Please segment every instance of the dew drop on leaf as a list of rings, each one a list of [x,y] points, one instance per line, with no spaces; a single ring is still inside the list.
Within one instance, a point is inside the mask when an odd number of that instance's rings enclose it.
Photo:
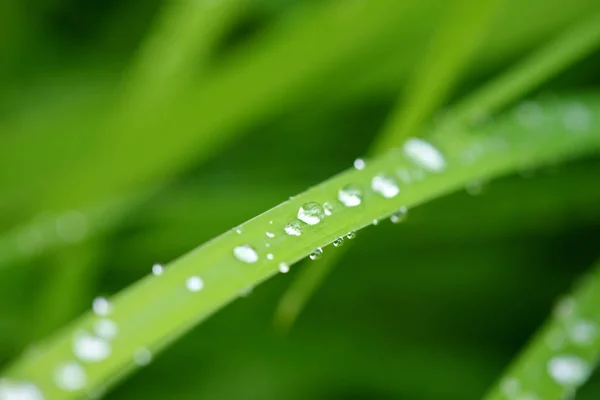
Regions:
[[[242,245],[234,248],[233,253],[236,259],[245,263],[251,264],[257,262],[259,258],[257,252],[252,246],[248,245]]]
[[[586,381],[590,374],[591,368],[588,362],[574,355],[560,355],[552,358],[548,363],[548,372],[553,379],[559,384],[563,386],[577,386]]]
[[[330,216],[333,214],[334,208],[332,204],[328,202],[325,202],[323,205],[325,216]]]
[[[147,365],[151,362],[152,358],[152,353],[146,348],[139,348],[134,351],[133,358],[134,363],[139,366],[143,366]]]
[[[16,381],[0,378],[0,399],[5,400],[44,400],[42,393],[34,384],[27,382]]]
[[[392,198],[398,195],[400,190],[394,179],[386,175],[379,174],[372,178],[371,184],[371,188],[377,193],[385,198]]]
[[[404,153],[414,164],[420,167],[433,172],[440,172],[444,170],[446,166],[446,162],[444,157],[440,151],[434,146],[423,139],[411,138],[405,142],[403,147]]]
[[[402,222],[406,219],[408,210],[405,206],[402,206],[401,208],[390,216],[390,221],[395,224]]]
[[[298,220],[294,220],[290,222],[285,226],[284,230],[287,235],[294,236],[300,236],[302,233],[302,226]]]
[[[362,170],[365,168],[366,164],[366,162],[361,158],[357,158],[354,162],[354,168],[357,170]]]
[[[276,237],[275,236],[275,234],[269,231],[268,231],[265,233],[267,237],[272,238]]]
[[[344,206],[349,207],[354,207],[360,205],[362,201],[362,191],[356,186],[351,184],[345,186],[338,191],[338,199]]]
[[[58,366],[54,373],[54,380],[56,384],[60,389],[71,392],[72,391],[76,391],[82,389],[86,384],[87,379],[86,374],[82,366],[75,361],[69,361]]]
[[[356,236],[356,232],[354,231],[349,232],[346,236],[347,239],[351,239],[350,240],[355,238]]]
[[[109,300],[103,297],[97,297],[93,300],[92,307],[92,308],[95,314],[101,316],[105,316],[109,314],[112,310],[112,305],[109,301]]]
[[[333,241],[333,246],[336,247],[340,247],[342,246],[344,242],[344,238],[342,237],[338,238]]]
[[[285,273],[289,272],[289,265],[287,263],[283,262],[282,261],[279,265],[279,270],[281,273]]]
[[[107,341],[101,338],[85,332],[77,332],[73,341],[73,352],[78,359],[85,362],[97,362],[102,361],[108,357],[111,353],[111,346]]]
[[[316,260],[322,257],[323,252],[321,248],[318,248],[310,254],[309,258],[312,260]]]
[[[193,292],[197,292],[203,289],[204,285],[203,281],[200,277],[196,276],[190,276],[186,281],[186,287],[189,291]]]
[[[152,267],[152,274],[156,276],[162,275],[162,274],[164,271],[164,267],[160,264],[154,264]]]
[[[297,216],[299,220],[309,225],[315,225],[319,223],[324,217],[324,212],[323,208],[319,203],[315,202],[308,202],[303,204],[298,211]]]
[[[94,331],[96,335],[104,339],[108,340],[112,339],[116,336],[118,332],[118,328],[115,322],[107,318],[102,318],[95,322],[94,327]]]

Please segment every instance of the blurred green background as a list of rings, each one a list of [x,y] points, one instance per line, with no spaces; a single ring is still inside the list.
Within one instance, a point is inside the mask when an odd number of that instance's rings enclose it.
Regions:
[[[1,0],[0,11],[0,361],[4,366],[32,343],[52,333],[85,310],[96,295],[115,293],[148,273],[153,263],[166,263],[207,240],[348,167],[355,158],[365,155],[396,103],[411,104],[409,85],[418,80],[439,26],[459,27],[478,14],[456,12],[476,8],[477,1],[324,0],[320,1],[279,0],[145,1]],[[107,395],[107,399],[480,399],[549,313],[553,303],[600,254],[600,159],[588,159],[505,178],[485,185],[480,196],[460,192],[410,211],[407,222],[398,226],[386,222],[360,232],[352,247],[308,305],[288,335],[276,332],[272,323],[274,307],[300,268],[319,268],[318,262],[305,262],[257,288],[197,328]],[[457,76],[449,97],[438,100],[442,106],[450,105],[587,16],[600,12],[598,0],[497,0],[477,48]],[[600,52],[572,66],[532,95],[599,90]],[[577,397],[596,400],[600,394],[600,379],[594,376]]]

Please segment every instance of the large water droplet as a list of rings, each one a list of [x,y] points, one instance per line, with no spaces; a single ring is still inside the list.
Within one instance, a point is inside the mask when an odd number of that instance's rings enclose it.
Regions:
[[[439,150],[431,144],[422,139],[410,138],[403,145],[404,153],[412,162],[418,166],[433,172],[439,172],[445,169],[446,165],[445,158]]]
[[[294,220],[290,222],[285,226],[284,230],[287,235],[294,236],[300,236],[302,232],[302,226],[298,220]]]
[[[107,341],[99,337],[84,332],[80,332],[75,335],[73,343],[73,351],[76,357],[85,362],[98,362],[107,358],[111,353],[111,346]]]
[[[297,214],[298,219],[304,222],[309,225],[315,225],[319,223],[324,217],[324,212],[323,208],[319,203],[315,202],[307,202],[301,206]]]
[[[379,194],[385,198],[392,198],[399,194],[400,190],[394,179],[386,175],[376,175],[371,182],[371,186],[374,191]]]
[[[242,245],[234,248],[233,253],[236,259],[249,264],[257,262],[259,258],[257,252],[252,246],[248,245]]]
[[[321,258],[323,252],[321,248],[318,248],[310,254],[309,258],[312,260],[316,260],[320,258]]]
[[[334,247],[340,247],[342,246],[344,242],[344,238],[342,237],[335,239],[333,242]]]
[[[279,265],[279,270],[281,273],[285,273],[289,272],[289,265],[287,263],[283,262],[282,261]]]
[[[354,164],[354,168],[358,170],[362,170],[365,168],[366,164],[366,163],[363,159],[359,158],[355,160],[353,166]]]
[[[196,276],[190,276],[186,281],[186,287],[189,291],[193,292],[197,292],[203,289],[204,285],[203,281],[200,277]]]
[[[406,219],[408,210],[405,206],[402,206],[401,208],[390,216],[390,221],[395,224],[402,222]]]
[[[102,318],[97,321],[94,325],[94,332],[100,337],[108,340],[112,339],[116,336],[118,332],[118,328],[115,322],[111,320],[106,318]]]
[[[85,371],[81,365],[75,361],[71,361],[60,365],[56,369],[54,373],[54,381],[59,388],[66,391],[76,391],[82,389],[85,385],[87,380]],[[0,399],[4,399],[1,396]]]
[[[147,365],[151,362],[152,358],[152,354],[151,351],[146,348],[139,348],[134,351],[133,358],[134,363],[139,366],[143,366]]]
[[[591,368],[588,362],[574,355],[560,355],[552,358],[548,363],[548,372],[553,379],[559,384],[563,386],[578,386],[587,380],[591,371]]]
[[[341,188],[338,192],[338,200],[347,207],[354,207],[360,205],[362,201],[362,191],[356,186],[351,184]]]
[[[42,393],[34,384],[27,382],[21,382],[5,379],[0,379],[0,400],[44,400],[44,397]]]
[[[97,297],[93,300],[92,307],[93,311],[98,315],[101,316],[105,316],[109,314],[112,310],[112,306],[108,299],[107,299],[103,297]]]

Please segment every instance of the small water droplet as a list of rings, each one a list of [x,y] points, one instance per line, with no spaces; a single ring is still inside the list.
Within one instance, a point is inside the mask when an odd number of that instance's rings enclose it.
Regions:
[[[156,276],[162,275],[164,271],[164,267],[160,264],[154,264],[152,267],[152,274]]]
[[[330,216],[333,214],[334,208],[332,204],[328,202],[325,202],[323,205],[324,212],[326,216]]]
[[[588,362],[574,355],[560,355],[552,358],[548,363],[548,372],[553,379],[559,384],[563,386],[578,386],[587,380],[591,371],[591,368]]]
[[[269,223],[270,224],[272,225],[273,224],[273,220],[270,220]]]
[[[378,219],[374,219],[372,222],[372,223],[374,226],[378,225],[379,221]]]
[[[335,239],[333,242],[334,247],[340,247],[342,246],[344,242],[344,238],[342,237]]]
[[[544,112],[540,105],[533,101],[525,101],[516,106],[515,112],[515,117],[518,123],[524,126],[529,128],[533,128],[541,125],[544,121]]]
[[[446,162],[444,157],[438,149],[428,142],[422,139],[410,138],[405,142],[403,147],[404,153],[412,162],[418,166],[433,172],[440,172],[444,170],[446,166]]]
[[[557,303],[553,311],[556,317],[564,319],[570,317],[573,313],[576,305],[574,299],[571,297],[562,297]]]
[[[323,252],[321,248],[318,248],[310,254],[309,258],[312,260],[316,260],[320,258],[321,258]]]
[[[251,264],[257,262],[259,258],[257,252],[252,246],[248,245],[242,245],[234,248],[233,253],[236,259],[245,263]]]
[[[268,231],[265,233],[267,237],[272,238],[276,237],[275,236],[275,234],[271,232]]]
[[[266,242],[265,245],[266,248],[268,248],[272,245],[268,242]]]
[[[298,219],[303,222],[309,225],[315,225],[319,223],[324,217],[324,212],[323,208],[319,203],[315,202],[307,202],[301,206],[297,214]]]
[[[279,270],[281,273],[285,273],[289,272],[289,265],[287,263],[283,262],[282,261],[279,265]]]
[[[101,316],[105,316],[109,314],[112,310],[112,306],[108,299],[107,299],[103,297],[97,297],[93,300],[92,307],[95,314]]]
[[[284,229],[286,234],[292,236],[300,236],[302,232],[302,228],[301,223],[297,220],[293,220],[286,225]]]
[[[520,390],[520,385],[518,380],[514,378],[510,377],[509,377],[502,379],[502,380],[500,384],[500,389],[505,396],[509,397],[513,397],[517,395]]]
[[[347,239],[351,240],[355,238],[356,236],[356,231],[353,231],[349,232],[346,236]]]
[[[59,388],[66,391],[76,391],[82,389],[85,385],[87,380],[85,371],[81,365],[75,361],[69,361],[58,366],[54,373],[54,381]]]
[[[94,325],[94,332],[100,337],[108,340],[112,339],[116,336],[118,332],[118,328],[115,322],[107,318],[102,318],[97,321]]]
[[[42,393],[34,384],[27,382],[21,382],[0,378],[0,400],[44,400]]]
[[[401,208],[390,216],[390,221],[395,224],[402,222],[406,219],[408,210],[405,206],[402,206]]]
[[[371,187],[375,192],[379,194],[385,198],[392,198],[399,194],[400,190],[394,179],[386,175],[380,175],[382,174],[374,176],[371,182]]]
[[[338,200],[347,207],[354,207],[360,205],[362,201],[362,192],[356,185],[349,184],[342,188],[338,192]]]
[[[147,365],[151,362],[152,358],[152,354],[151,351],[146,348],[139,348],[134,351],[133,356],[133,360],[135,364],[139,366],[143,366]]]
[[[570,338],[574,343],[581,345],[588,345],[593,343],[596,339],[598,331],[597,326],[593,322],[584,320],[579,320],[569,325],[567,332]]]
[[[190,276],[186,281],[186,287],[189,291],[193,292],[197,292],[203,289],[204,285],[203,281],[200,277],[196,276]]]
[[[472,180],[467,183],[465,188],[468,194],[475,196],[483,193],[485,186],[483,182],[479,180]]]
[[[107,341],[101,338],[85,332],[77,332],[73,341],[73,351],[76,357],[85,362],[98,362],[107,358],[111,353],[111,346]]]
[[[268,260],[272,260],[274,259],[274,255],[272,253],[268,253],[266,256],[266,257]]]
[[[358,170],[362,170],[365,168],[366,164],[366,163],[363,159],[359,158],[355,160],[353,166],[354,164],[354,168]]]
[[[237,228],[236,227],[235,232],[240,235],[241,233],[242,235],[242,230],[241,228]]]

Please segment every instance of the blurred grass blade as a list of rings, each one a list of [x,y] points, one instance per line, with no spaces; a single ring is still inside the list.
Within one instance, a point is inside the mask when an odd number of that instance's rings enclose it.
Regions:
[[[600,14],[596,13],[590,17],[574,25],[557,38],[528,57],[523,61],[469,97],[467,101],[461,103],[455,110],[455,117],[467,122],[475,122],[499,110],[506,105],[520,98],[572,65],[596,51],[600,43]]]
[[[561,400],[575,397],[576,392],[588,379],[600,358],[600,294],[600,262],[594,266],[592,271],[579,282],[572,294],[561,299],[557,304],[551,317],[509,368],[504,375],[485,398],[487,400],[503,400],[509,398],[519,398],[553,400]]]
[[[453,107],[450,118],[436,128],[440,131],[444,131],[457,122],[469,122],[484,115],[490,115],[495,111],[509,104],[534,88],[592,52],[600,45],[600,24],[591,24],[598,19],[594,17],[580,22],[549,44],[540,49],[515,67],[492,81]],[[325,256],[319,268],[307,268],[296,278],[282,297],[274,314],[274,325],[281,330],[287,330],[292,325],[307,302],[330,272],[334,265],[348,248],[347,247],[333,256]],[[381,146],[394,144],[404,133],[403,129],[397,132],[392,127],[401,129],[403,123],[411,124],[413,129],[417,128],[416,122],[422,123],[423,118],[415,116],[421,113],[424,118],[433,110],[415,108],[415,115],[407,114],[406,118],[402,116],[410,111],[403,111],[401,104],[392,114],[391,126],[381,132],[382,139],[376,139],[375,150],[382,150]],[[495,89],[503,85],[506,81],[520,82],[510,93]],[[542,70],[546,73],[540,77],[530,76],[533,70]],[[427,102],[416,102],[423,107],[434,104],[432,98]],[[459,30],[456,34],[466,40],[470,37]],[[480,11],[487,12],[490,10],[484,7]],[[578,44],[575,51],[570,46]],[[538,63],[544,63],[543,67],[537,67]],[[482,27],[473,24],[472,28]],[[446,36],[440,31],[439,36]],[[447,35],[452,36],[449,32],[443,32]],[[464,118],[469,115],[473,118]]]
[[[369,160],[365,169],[343,172],[203,245],[168,265],[163,273],[143,279],[117,295],[107,304],[100,301],[95,308],[96,314],[89,312],[63,331],[39,346],[36,352],[25,354],[6,370],[7,381],[14,387],[32,381],[47,399],[69,400],[93,393],[108,382],[113,382],[133,367],[134,361],[141,365],[147,363],[152,353],[163,348],[185,332],[234,299],[241,293],[348,233],[370,225],[372,221],[392,215],[404,206],[412,207],[461,188],[473,179],[490,179],[519,169],[524,162],[538,166],[597,152],[600,148],[600,94],[586,97],[556,99],[541,104],[545,118],[534,128],[514,119],[512,112],[475,132],[455,131],[433,137],[430,144],[416,139],[407,140],[403,148]],[[331,216],[325,217],[322,209],[310,202],[332,204]],[[464,156],[475,148],[482,150],[477,158],[466,161]],[[312,212],[298,213],[301,207]],[[313,225],[297,221],[297,216]]]
[[[403,139],[410,135],[414,135],[437,108],[441,106],[448,96],[453,87],[460,78],[474,52],[483,42],[489,28],[491,19],[495,16],[497,9],[504,0],[487,0],[483,1],[469,0],[447,3],[447,10],[421,62],[417,64],[406,92],[392,113],[383,131],[376,137],[372,150],[376,153],[385,151],[401,143]]]

